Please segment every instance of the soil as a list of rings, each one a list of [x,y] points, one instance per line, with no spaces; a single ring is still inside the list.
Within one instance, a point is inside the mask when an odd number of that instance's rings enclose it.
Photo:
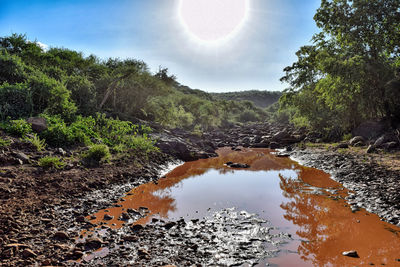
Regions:
[[[36,165],[40,157],[59,153],[58,149],[49,149],[43,152],[35,152],[31,147],[13,138],[13,144],[9,147],[0,150],[0,266],[54,265],[75,265],[86,249],[95,250],[106,246],[109,241],[90,236],[83,241],[79,239],[83,230],[94,227],[86,217],[95,211],[111,205],[133,187],[152,181],[156,182],[162,175],[162,171],[177,163],[178,153],[152,153],[148,155],[132,152],[97,167],[86,168],[81,165],[78,158],[81,149],[67,151],[63,157],[68,164],[61,170],[46,170]],[[204,157],[215,155],[209,151],[215,147],[230,146],[234,148],[237,146],[289,148],[281,152],[286,156],[290,156],[308,166],[313,166],[331,173],[335,179],[352,191],[347,200],[355,210],[361,207],[379,215],[382,219],[400,227],[400,171],[396,168],[391,168],[378,162],[386,162],[385,157],[382,161],[377,160],[382,154],[376,158],[338,150],[327,150],[323,148],[295,148],[297,143],[307,138],[304,132],[295,131],[289,127],[275,126],[262,124],[208,133],[201,138],[180,131],[174,134],[174,143],[177,136],[181,139],[192,140],[190,147],[197,149],[195,154],[185,148],[185,155]],[[120,264],[164,265],[186,263],[219,264],[215,262],[207,262],[207,251],[198,247],[199,240],[182,241],[182,236],[191,231],[195,237],[199,228],[210,223],[209,221],[187,222],[171,226],[169,222],[158,221],[143,227],[130,225],[124,233],[104,228],[108,233],[108,239],[126,246],[121,240],[135,243],[138,254],[134,258],[130,255],[117,255]],[[169,262],[158,261],[150,256],[149,251],[158,251],[158,253],[170,253],[172,242],[180,242],[181,251],[188,251],[184,255],[172,257]],[[141,216],[140,212],[134,211],[132,216]],[[114,262],[105,258],[102,264]],[[394,155],[391,161],[399,162]],[[313,136],[309,135],[307,140],[312,140]],[[24,155],[28,156],[29,160],[24,160]]]

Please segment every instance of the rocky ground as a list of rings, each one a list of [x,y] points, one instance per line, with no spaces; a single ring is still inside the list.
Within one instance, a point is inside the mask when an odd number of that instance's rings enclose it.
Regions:
[[[162,130],[152,135],[158,140],[157,145],[163,153],[153,153],[147,156],[133,153],[114,158],[112,162],[96,168],[84,168],[78,160],[79,150],[66,151],[56,148],[37,153],[25,143],[14,139],[13,143],[0,151],[0,266],[53,265],[75,265],[85,252],[105,248],[98,253],[110,253],[100,262],[107,265],[118,264],[166,265],[171,264],[238,264],[244,261],[253,262],[260,256],[258,246],[267,244],[272,249],[267,253],[273,253],[281,241],[289,237],[282,233],[269,233],[270,229],[254,215],[237,215],[243,228],[257,226],[250,231],[259,234],[250,242],[243,242],[244,250],[254,252],[243,255],[233,255],[224,245],[228,243],[235,245],[235,241],[218,232],[225,227],[226,220],[218,221],[214,217],[199,221],[184,221],[175,223],[156,221],[144,227],[130,225],[120,232],[103,227],[105,235],[100,239],[95,235],[83,240],[79,238],[82,230],[94,227],[84,217],[97,210],[109,206],[134,186],[159,179],[161,171],[178,160],[192,160],[214,156],[216,147],[231,146],[283,148],[283,152],[307,165],[319,168],[331,173],[334,178],[353,191],[347,199],[354,209],[361,207],[378,214],[383,219],[400,226],[400,172],[394,168],[390,169],[369,157],[359,155],[383,154],[387,150],[389,154],[398,149],[399,144],[394,133],[379,133],[374,137],[358,135],[357,139],[332,145],[328,151],[323,144],[311,149],[307,142],[322,143],[321,136],[315,133],[307,133],[305,129],[296,130],[290,126],[265,123],[233,127],[229,129],[209,132],[199,136],[180,130]],[[37,166],[37,160],[45,155],[61,154],[68,163],[62,170],[45,170]],[[128,218],[140,217],[145,210],[128,212]],[[221,211],[227,219],[236,211]],[[128,252],[133,246],[137,251],[137,256]],[[90,258],[84,258],[81,263],[93,263]],[[216,260],[212,255],[218,254],[221,261]],[[214,251],[210,251],[209,243],[213,243]],[[354,153],[352,147],[360,148]],[[225,262],[229,258],[234,262]]]

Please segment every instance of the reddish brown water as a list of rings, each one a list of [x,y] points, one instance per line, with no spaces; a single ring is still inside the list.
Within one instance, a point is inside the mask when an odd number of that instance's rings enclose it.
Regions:
[[[288,158],[278,158],[267,149],[246,149],[236,152],[224,147],[218,151],[219,157],[184,163],[159,180],[158,184],[152,183],[139,186],[130,192],[118,203],[121,207],[111,207],[94,214],[98,219],[91,221],[98,224],[107,212],[115,218],[106,222],[111,228],[120,228],[123,222],[116,219],[129,208],[138,209],[146,206],[149,210],[147,216],[136,222],[142,224],[148,223],[152,217],[175,219],[182,217],[190,219],[203,217],[221,208],[234,207],[254,213],[269,221],[280,230],[292,234],[294,240],[284,247],[278,257],[265,260],[272,265],[285,266],[366,266],[375,265],[400,266],[400,229],[387,223],[380,221],[379,217],[363,210],[353,213],[342,197],[346,196],[347,192],[342,185],[331,179],[329,175],[322,171],[302,166]],[[249,169],[231,169],[223,164],[229,161],[251,164]],[[343,256],[342,251],[356,250],[360,257],[354,258]]]

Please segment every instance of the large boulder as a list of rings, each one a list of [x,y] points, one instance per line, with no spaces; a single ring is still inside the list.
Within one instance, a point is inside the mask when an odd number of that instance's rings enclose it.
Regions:
[[[365,141],[364,137],[360,136],[356,136],[354,137],[349,141],[349,145],[354,146],[359,143],[360,143],[360,142],[364,144],[365,142]]]
[[[368,121],[361,124],[351,132],[355,136],[361,136],[365,139],[368,140],[373,139],[385,133],[390,127],[390,125],[385,121]]]
[[[31,126],[33,131],[39,133],[47,129],[47,127],[48,127],[45,119],[40,117],[31,117],[27,119],[27,121]]]

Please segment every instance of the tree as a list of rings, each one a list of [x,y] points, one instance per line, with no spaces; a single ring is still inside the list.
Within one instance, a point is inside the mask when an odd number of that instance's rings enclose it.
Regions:
[[[397,64],[400,53],[400,1],[396,0],[375,1],[355,0],[322,0],[321,5],[314,16],[317,26],[323,30],[313,37],[313,45],[301,47],[297,54],[298,60],[290,66],[285,68],[285,76],[280,80],[289,83],[290,87],[281,99],[282,106],[295,106],[298,111],[296,116],[305,117],[310,121],[329,121],[331,128],[341,127],[344,132],[356,126],[364,120],[382,117],[386,115],[388,110],[385,106],[385,99],[389,97],[386,92],[385,86],[389,80],[393,79],[393,70]],[[305,97],[314,102],[308,102],[315,110],[310,110],[303,106],[308,104],[300,100]]]

